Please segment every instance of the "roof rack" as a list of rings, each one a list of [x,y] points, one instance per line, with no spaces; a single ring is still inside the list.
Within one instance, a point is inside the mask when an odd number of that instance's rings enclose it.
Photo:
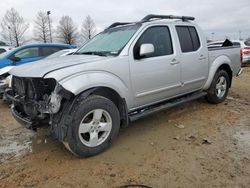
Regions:
[[[182,21],[186,21],[190,20],[192,21],[196,19],[193,17],[187,16],[183,16],[167,15],[158,15],[150,14],[146,16],[139,22],[116,22],[112,24],[108,27],[105,30],[119,26],[131,24],[139,24],[141,23],[150,21],[152,19],[181,19]]]
[[[193,17],[187,16],[183,16],[167,15],[157,15],[151,14],[146,16],[140,21],[143,22],[147,22],[151,20],[152,19],[181,19],[182,21],[186,21],[190,20],[192,21],[196,19]]]
[[[112,24],[106,29],[108,29],[119,26],[130,24],[132,24],[132,22],[116,22]]]

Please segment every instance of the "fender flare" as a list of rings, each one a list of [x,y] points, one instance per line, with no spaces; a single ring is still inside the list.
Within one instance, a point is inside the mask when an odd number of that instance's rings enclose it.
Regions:
[[[232,72],[232,67],[231,63],[232,63],[230,59],[227,56],[223,55],[224,56],[220,56],[214,60],[211,64],[209,71],[208,79],[207,80],[203,88],[205,90],[207,90],[210,86],[217,71],[222,65],[228,65],[230,68]]]

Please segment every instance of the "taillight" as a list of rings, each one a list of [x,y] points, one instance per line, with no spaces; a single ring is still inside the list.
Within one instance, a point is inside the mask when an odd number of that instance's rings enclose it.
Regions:
[[[250,47],[244,47],[242,51],[242,55],[246,55],[250,54]]]
[[[243,62],[243,52],[241,48],[240,50],[240,59],[241,65]]]

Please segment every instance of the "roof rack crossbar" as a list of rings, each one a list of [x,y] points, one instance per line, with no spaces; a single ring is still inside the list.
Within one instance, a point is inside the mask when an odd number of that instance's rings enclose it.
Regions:
[[[152,19],[181,19],[183,21],[191,20],[191,21],[195,20],[195,18],[190,16],[183,16],[167,15],[157,15],[151,14],[146,16],[140,21],[142,22],[146,22],[151,20]]]
[[[115,27],[124,25],[131,24],[131,22],[116,22],[112,24],[106,29],[109,29]]]

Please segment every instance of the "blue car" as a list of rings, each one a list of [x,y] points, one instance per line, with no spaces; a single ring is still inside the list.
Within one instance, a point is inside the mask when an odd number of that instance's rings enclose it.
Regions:
[[[0,69],[9,66],[14,66],[23,64],[39,60],[48,56],[60,50],[76,48],[77,47],[73,45],[61,44],[30,44],[32,45],[27,45],[19,47],[7,52],[0,54]]]

